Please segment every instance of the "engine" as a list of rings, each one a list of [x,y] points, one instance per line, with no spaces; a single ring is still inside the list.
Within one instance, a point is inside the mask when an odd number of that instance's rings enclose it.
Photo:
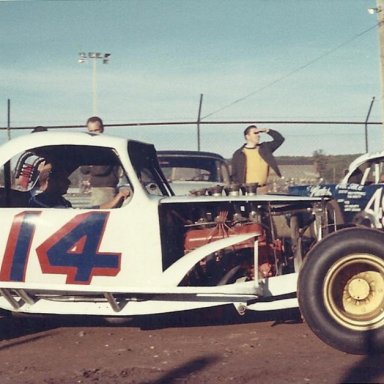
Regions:
[[[304,255],[316,241],[316,231],[314,231],[315,213],[311,202],[279,199],[248,199],[248,195],[252,195],[254,191],[245,191],[244,200],[228,198],[227,201],[211,199],[203,201],[195,201],[174,203],[160,206],[163,265],[164,270],[186,254],[207,244],[229,237],[253,233],[258,233],[258,265],[254,266],[254,239],[250,239],[220,250],[209,255],[194,266],[186,275],[179,285],[188,286],[212,286],[221,285],[256,279],[260,279],[293,272],[298,268]],[[210,196],[215,197],[215,191],[210,191]],[[232,196],[232,192],[228,190],[228,196]],[[220,189],[217,194],[221,196]]]
[[[256,215],[252,220],[247,219],[235,220],[241,218],[237,214],[230,221],[227,211],[220,211],[213,223],[205,223],[202,219],[196,228],[191,228],[186,232],[184,244],[184,252],[187,253],[197,248],[214,241],[233,236],[250,233],[258,233],[258,278],[274,276],[277,271],[277,267],[281,261],[283,249],[282,242],[278,239],[272,239],[268,232]],[[198,283],[213,285],[217,285],[233,283],[239,279],[246,280],[254,279],[255,275],[254,266],[254,243],[253,239],[249,239],[222,250],[208,257],[200,262],[199,267],[192,271],[189,276],[189,284],[194,285]]]

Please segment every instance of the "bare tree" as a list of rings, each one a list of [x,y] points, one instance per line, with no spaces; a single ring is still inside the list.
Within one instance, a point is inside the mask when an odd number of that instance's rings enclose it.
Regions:
[[[328,164],[328,158],[322,149],[319,149],[314,151],[312,156],[313,160],[316,170],[321,178],[325,178]]]

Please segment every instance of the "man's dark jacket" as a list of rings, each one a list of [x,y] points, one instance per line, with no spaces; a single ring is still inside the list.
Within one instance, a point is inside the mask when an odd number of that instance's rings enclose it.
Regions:
[[[279,177],[282,177],[276,161],[272,153],[284,142],[284,137],[278,132],[269,128],[268,134],[274,139],[271,141],[259,143],[259,151],[260,155],[265,162],[270,166]],[[246,144],[243,145],[243,146],[234,152],[232,159],[232,181],[239,183],[245,183],[246,175],[246,158],[243,149]]]

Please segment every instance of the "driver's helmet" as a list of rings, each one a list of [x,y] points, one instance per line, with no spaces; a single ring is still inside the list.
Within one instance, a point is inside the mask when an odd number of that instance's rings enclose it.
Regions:
[[[36,155],[32,152],[26,152],[19,158],[15,168],[15,175],[14,175],[17,186],[17,189],[27,191],[33,189],[37,182],[40,173],[39,168],[40,165],[44,165],[45,159]]]

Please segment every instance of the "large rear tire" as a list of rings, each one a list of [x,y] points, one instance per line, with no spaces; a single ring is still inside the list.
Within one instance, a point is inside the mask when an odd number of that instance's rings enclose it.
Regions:
[[[299,305],[303,316],[308,325],[319,338],[331,346],[347,353],[358,354],[378,353],[384,351],[384,233],[376,230],[364,228],[349,228],[331,234],[318,243],[308,254],[304,261],[298,280],[298,293]]]

